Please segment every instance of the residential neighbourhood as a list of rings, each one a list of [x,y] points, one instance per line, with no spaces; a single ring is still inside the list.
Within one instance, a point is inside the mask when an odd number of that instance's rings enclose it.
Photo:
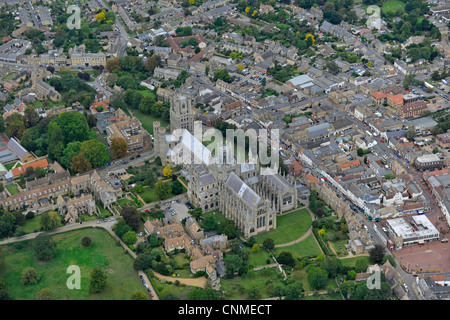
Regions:
[[[42,1],[0,0],[0,272],[0,299],[35,300],[450,300],[450,254],[447,249],[450,226],[450,45],[449,41],[450,9],[448,1],[356,0],[352,1],[132,0],[48,0]],[[73,294],[60,284],[61,265],[68,259],[82,268],[85,287]],[[80,8],[80,24],[73,29],[66,9],[70,4]],[[381,287],[373,288],[368,281],[382,272]],[[379,10],[378,16],[369,10],[375,5]]]

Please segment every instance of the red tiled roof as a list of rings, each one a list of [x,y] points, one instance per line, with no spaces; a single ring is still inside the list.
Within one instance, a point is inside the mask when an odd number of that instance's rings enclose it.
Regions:
[[[45,168],[49,166],[47,159],[42,159],[24,165],[21,167],[12,169],[11,172],[12,172],[14,177],[16,177],[20,175],[21,173],[25,173],[27,168],[29,167],[33,167],[33,169],[34,169],[38,168],[36,167]]]
[[[382,99],[387,97],[388,96],[384,93],[380,91],[381,92],[372,92],[371,94],[374,98],[378,100],[378,99]]]
[[[360,164],[360,160],[355,160],[341,164],[341,168],[346,168],[358,165]]]

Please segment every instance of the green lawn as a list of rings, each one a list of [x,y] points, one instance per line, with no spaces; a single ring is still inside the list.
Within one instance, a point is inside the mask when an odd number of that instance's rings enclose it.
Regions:
[[[290,246],[275,248],[275,253],[277,257],[281,252],[286,251],[292,254],[294,258],[299,258],[307,256],[309,257],[316,256],[321,253],[320,248],[316,242],[313,234],[312,234],[302,241],[296,244]]]
[[[19,192],[17,185],[13,184],[7,184],[9,185],[5,185],[5,186],[11,194],[12,195],[18,194]]]
[[[146,292],[136,272],[133,268],[133,258],[123,252],[123,248],[117,245],[112,237],[103,229],[87,228],[56,235],[52,237],[57,244],[57,255],[52,261],[44,263],[37,261],[32,248],[32,241],[27,241],[0,247],[0,252],[3,262],[0,266],[0,274],[5,280],[7,291],[14,300],[34,300],[37,292],[44,288],[50,288],[54,300],[126,300],[136,291]],[[108,272],[107,286],[101,294],[92,295],[88,292],[90,273],[94,265]],[[72,265],[80,266],[81,273],[81,289],[69,290],[65,284],[71,274],[67,274],[67,268]],[[21,272],[26,267],[32,267],[42,276],[36,285],[21,285]],[[93,240],[90,248],[82,248],[81,239],[87,235]]]
[[[390,0],[385,2],[384,1],[382,8],[381,6],[381,11],[382,9],[383,13],[394,13],[398,10],[400,9],[404,9],[405,5],[406,5],[405,2],[397,0]]]
[[[274,263],[272,256],[263,248],[261,246],[258,252],[252,252],[251,248],[246,249],[248,250],[249,264],[255,267],[267,265],[266,260],[269,259],[270,263]]]
[[[287,214],[277,216],[277,225],[276,229],[259,235],[255,237],[256,243],[261,244],[267,238],[272,238],[275,244],[281,244],[289,242],[297,239],[304,235],[310,227],[312,222],[311,217],[307,209],[301,209]]]
[[[274,286],[281,285],[282,276],[277,268],[269,268],[254,272],[253,272],[241,277],[236,277],[231,279],[221,278],[221,289],[225,291],[225,300],[248,300],[248,290],[255,289],[262,295],[259,299],[270,298],[269,291],[267,288],[269,283]]]
[[[30,220],[26,220],[25,224],[22,226],[20,227],[27,233],[31,233],[38,232],[40,228],[40,214],[39,216],[35,216],[34,218]]]
[[[156,96],[152,91],[148,90],[135,90],[135,91],[140,93],[144,96],[150,95],[151,96],[156,100]]]
[[[153,134],[153,122],[155,121],[159,121],[162,128],[163,127],[168,127],[169,123],[168,123],[161,119],[155,117],[151,115],[148,115],[144,114],[138,110],[133,110],[133,114],[142,124],[143,128],[147,130],[152,136]]]
[[[8,171],[12,169],[16,163],[17,162],[10,162],[12,163],[5,164],[5,167]],[[18,168],[22,166],[19,162],[16,167]]]
[[[10,73],[4,77],[3,76],[2,81],[6,81],[5,82],[12,79],[13,78],[19,74],[15,72],[11,72],[13,73]]]
[[[366,260],[368,264],[372,264],[370,262],[369,256],[361,256],[363,257],[358,257],[342,259],[341,260],[343,266],[355,267],[358,260]]]

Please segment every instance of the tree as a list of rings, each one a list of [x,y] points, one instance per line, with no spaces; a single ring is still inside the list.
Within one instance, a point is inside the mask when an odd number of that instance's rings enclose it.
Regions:
[[[270,238],[266,238],[263,242],[263,247],[268,251],[270,251],[274,249],[274,240]]]
[[[137,291],[135,292],[131,295],[130,300],[148,300],[147,296],[144,292],[140,291]]]
[[[173,171],[168,165],[163,169],[163,175],[168,178],[172,175]]]
[[[243,65],[242,64],[238,64],[237,67],[237,68],[239,71],[243,71],[245,69]]]
[[[356,276],[356,271],[354,270],[349,270],[347,273],[347,278],[350,280],[354,280]]]
[[[188,296],[187,295],[188,300],[220,300],[220,293],[217,291],[213,289],[205,289],[197,287],[194,287],[193,289],[189,291]]]
[[[85,172],[91,169],[92,167],[91,163],[88,161],[83,152],[73,157],[70,163],[70,166],[74,172],[79,173]]]
[[[125,139],[124,138],[116,137],[111,140],[111,151],[113,155],[113,159],[116,159],[124,157],[127,153],[128,149],[128,146]]]
[[[56,244],[47,233],[40,233],[34,240],[33,245],[36,255],[37,259],[41,261],[49,261],[55,257],[56,255]]]
[[[133,231],[129,231],[123,235],[122,239],[127,245],[131,245],[135,243],[137,241],[137,237],[135,232]]]
[[[121,238],[122,238],[123,235],[129,231],[133,230],[132,229],[123,219],[121,219],[114,225],[113,230],[118,237]]]
[[[108,71],[113,72],[115,70],[120,71],[121,69],[121,67],[120,62],[118,58],[110,58],[106,63],[105,67]]]
[[[82,246],[85,248],[89,247],[91,245],[92,241],[92,239],[90,237],[86,236],[84,238],[83,236],[81,243],[82,241]]]
[[[154,55],[150,57],[145,61],[145,68],[147,72],[149,72],[153,73],[156,67],[158,67],[160,64],[160,57],[156,55]]]
[[[165,199],[169,197],[172,191],[171,189],[171,185],[160,180],[155,184],[155,193],[158,197],[161,200]]]
[[[21,280],[22,284],[27,285],[31,285],[36,284],[39,280],[41,276],[37,273],[35,269],[30,267],[26,267],[22,272],[22,278]]]
[[[214,82],[218,80],[219,79],[225,82],[230,83],[232,82],[232,79],[227,69],[220,69],[214,72],[214,78],[213,80]]]
[[[417,135],[417,133],[414,127],[415,126],[409,126],[406,132],[406,136],[409,141],[414,141],[414,140]]]
[[[150,114],[153,106],[155,102],[155,100],[152,95],[147,95],[143,97],[139,104],[139,109],[142,113],[146,114]]]
[[[106,15],[106,11],[104,10],[103,10],[95,16],[95,19],[100,22],[104,21],[105,19],[106,21],[105,13]]]
[[[15,137],[20,140],[25,130],[25,126],[22,114],[16,113],[11,114],[6,120],[6,125],[5,123],[6,131],[8,137]]]
[[[183,191],[183,185],[177,180],[176,180],[172,182],[172,187],[171,185],[172,191],[172,192],[174,195],[178,195],[182,193]]]
[[[315,290],[319,290],[325,288],[328,280],[328,276],[327,272],[319,267],[312,267],[308,272],[308,280],[310,284]]]
[[[121,215],[128,226],[130,226],[132,229],[136,231],[139,227],[141,219],[139,212],[133,207],[124,206],[121,211]]]
[[[284,264],[293,267],[295,264],[295,260],[290,252],[282,251],[284,252],[281,252],[277,258],[277,259],[280,264]]]
[[[302,283],[298,281],[294,281],[294,282],[287,285],[283,290],[284,294],[283,294],[286,300],[300,300],[301,298],[301,294],[303,291],[303,285]]]
[[[92,271],[90,276],[89,287],[89,293],[94,294],[102,292],[106,286],[107,282],[107,274],[101,269],[97,267],[94,267]]]
[[[258,244],[255,243],[252,247],[252,252],[259,252],[259,248],[260,248]]]
[[[90,139],[81,143],[80,148],[80,152],[84,154],[86,158],[93,167],[101,167],[105,165],[109,161],[110,157],[108,153],[104,144],[98,140],[94,139]]]
[[[40,225],[42,230],[46,231],[55,229],[61,225],[61,220],[57,212],[53,211],[49,211],[51,212],[46,212],[42,214],[41,213]]]
[[[336,257],[335,256],[333,257],[327,257],[321,264],[321,268],[323,269],[327,272],[329,277],[332,278],[336,277],[339,269],[341,268],[342,264],[340,260]]]
[[[202,209],[199,207],[194,208],[196,209],[190,210],[187,212],[192,216],[196,218],[200,218],[202,214]]]
[[[3,238],[11,235],[12,233],[12,225],[4,221],[0,220],[0,238]]]
[[[370,261],[375,264],[381,263],[384,257],[384,248],[382,245],[378,244],[376,244],[369,252],[370,257]]]
[[[24,111],[24,118],[23,118],[25,126],[28,128],[34,126],[38,121],[39,123],[39,116],[34,107],[35,106],[30,105],[26,107]]]
[[[151,247],[153,248],[158,246],[158,239],[156,235],[157,234],[152,233],[148,238],[149,242]]]
[[[36,295],[36,300],[51,300],[52,298],[51,290],[48,288],[42,288]]]
[[[60,128],[61,130],[63,139],[65,144],[72,142],[79,141],[86,141],[89,137],[89,126],[86,118],[83,114],[76,112],[63,112],[57,117],[50,122],[49,127],[49,133],[51,133],[53,129]]]

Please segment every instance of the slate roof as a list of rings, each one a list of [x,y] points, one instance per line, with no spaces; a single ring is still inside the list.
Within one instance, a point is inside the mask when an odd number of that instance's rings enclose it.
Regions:
[[[25,157],[28,152],[19,142],[14,139],[12,136],[8,143],[8,148],[9,148],[21,159]]]
[[[239,178],[236,174],[232,172],[229,176],[226,182],[226,184],[232,188],[249,206],[253,206],[253,201],[254,199],[257,204],[261,199],[258,195]]]

